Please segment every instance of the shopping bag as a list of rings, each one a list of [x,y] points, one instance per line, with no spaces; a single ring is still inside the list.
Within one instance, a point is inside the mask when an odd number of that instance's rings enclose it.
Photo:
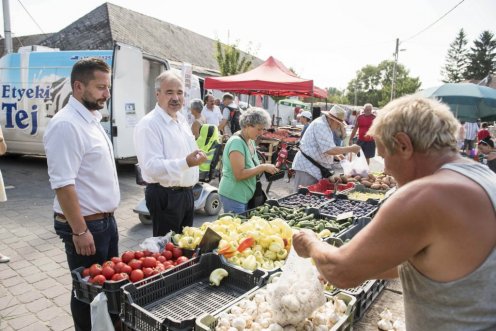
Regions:
[[[361,149],[357,156],[350,161],[347,159],[352,157],[351,156],[340,161],[340,165],[342,166],[344,175],[349,176],[356,176],[367,177],[369,172],[369,166],[367,162],[366,157]]]
[[[261,182],[257,179],[255,191],[253,196],[248,202],[247,207],[248,209],[252,209],[257,207],[263,205],[267,199],[267,196],[264,190],[263,190]]]
[[[92,331],[115,331],[113,324],[108,311],[107,304],[107,298],[104,292],[101,292],[94,298],[90,305],[91,313],[91,319]]]

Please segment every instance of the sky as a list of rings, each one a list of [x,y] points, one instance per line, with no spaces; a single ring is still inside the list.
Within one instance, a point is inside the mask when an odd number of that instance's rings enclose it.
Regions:
[[[316,85],[323,88],[332,87],[344,90],[360,69],[367,65],[377,65],[384,60],[392,60],[397,37],[400,41],[399,62],[409,70],[412,77],[419,77],[424,89],[442,84],[441,68],[444,64],[449,45],[456,37],[460,29],[464,29],[470,47],[485,29],[496,35],[496,0],[347,0],[287,0],[283,1],[257,0],[246,1],[214,0],[209,2],[192,0],[169,1],[165,0],[111,0],[110,3],[177,25],[208,37],[228,43],[238,42],[240,49],[250,51],[263,60],[273,56],[295,71],[300,77],[313,80]],[[59,31],[105,2],[97,0],[71,1],[62,0],[9,0],[12,37]],[[4,27],[3,14],[0,23]]]

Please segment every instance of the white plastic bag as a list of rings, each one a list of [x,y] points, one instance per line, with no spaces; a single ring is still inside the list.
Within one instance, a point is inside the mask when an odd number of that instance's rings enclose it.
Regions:
[[[171,231],[162,237],[151,237],[147,238],[139,245],[143,250],[147,250],[153,253],[159,253],[163,251],[165,247],[166,244],[171,241],[172,233],[172,231]]]
[[[113,324],[108,311],[107,304],[107,298],[104,292],[101,292],[94,298],[90,305],[91,313],[91,319],[92,331],[115,331]]]
[[[272,283],[267,286],[267,301],[270,302],[273,313],[273,320],[282,326],[292,325],[296,327],[312,314],[313,311],[322,306],[326,302],[323,285],[318,278],[319,273],[309,258],[303,258],[297,255],[294,249],[291,249],[285,264],[282,268],[283,272],[276,282]]]
[[[366,158],[362,150],[359,151],[360,155],[349,161],[346,159],[340,161],[341,167],[342,165],[344,175],[349,176],[354,176],[358,175],[362,177],[367,177],[369,172],[369,166],[367,162]]]
[[[7,196],[5,190],[5,188],[1,171],[0,172],[0,202],[3,202],[7,201]]]

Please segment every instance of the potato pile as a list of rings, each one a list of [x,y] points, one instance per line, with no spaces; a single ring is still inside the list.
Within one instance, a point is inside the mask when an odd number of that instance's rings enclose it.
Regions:
[[[328,179],[333,183],[341,183],[345,184],[349,182],[359,183],[365,186],[365,187],[377,190],[388,190],[396,186],[396,181],[392,176],[381,173],[382,174],[374,174],[370,173],[367,177],[355,176],[345,176],[344,174],[338,175],[334,175]]]

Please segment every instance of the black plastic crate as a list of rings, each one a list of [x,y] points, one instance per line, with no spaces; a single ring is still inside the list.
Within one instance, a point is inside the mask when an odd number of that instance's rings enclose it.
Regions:
[[[341,194],[337,194],[336,199],[330,200],[325,204],[319,206],[319,213],[323,215],[336,218],[338,216],[343,213],[349,212],[353,212],[353,216],[356,218],[367,217],[373,217],[378,209],[378,205],[377,201],[373,200],[366,202],[354,200],[349,200],[346,195]]]
[[[73,289],[75,293],[75,297],[80,301],[90,304],[96,296],[102,291],[106,294],[108,310],[110,313],[117,314],[120,312],[121,294],[121,287],[131,282],[125,279],[120,281],[106,281],[102,286],[90,283],[83,279],[82,274],[84,267],[79,267],[79,268],[72,270],[71,273],[73,280]],[[193,258],[188,261],[172,268],[166,270],[159,274],[144,279],[136,284],[153,281],[155,279],[161,277],[166,274],[183,269],[193,264],[198,262],[198,258]]]
[[[367,225],[370,223],[371,219],[370,217],[363,217],[356,220],[355,224],[341,232],[336,236],[344,242],[346,242],[350,240],[360,231]]]
[[[356,288],[339,290],[342,292],[354,296],[357,300],[356,304],[355,317],[354,322],[358,321],[364,315],[366,311],[371,305],[383,289],[384,289],[387,282],[386,280],[368,280]]]
[[[317,208],[328,202],[328,197],[323,194],[317,193],[312,193],[306,188],[299,188],[297,193],[291,194],[285,197],[283,197],[277,200],[280,205],[286,207],[295,208],[299,208],[303,207],[308,208],[313,207]],[[297,199],[307,200],[309,201],[296,201]]]
[[[184,269],[164,276],[142,285],[128,284],[122,288],[122,304],[121,319],[130,328],[143,331],[166,330],[190,330],[194,327],[196,318],[203,313],[212,314],[224,309],[241,296],[257,289],[262,286],[267,277],[267,273],[257,270],[250,273],[223,263],[218,255],[209,252],[199,257],[199,262]],[[210,273],[217,268],[225,268],[229,274],[221,283],[219,287],[210,286],[209,281]]]
[[[267,172],[264,172],[265,177],[268,182],[270,182],[278,180],[284,178],[285,174],[285,170],[281,170],[275,173],[276,174],[271,174]]]

